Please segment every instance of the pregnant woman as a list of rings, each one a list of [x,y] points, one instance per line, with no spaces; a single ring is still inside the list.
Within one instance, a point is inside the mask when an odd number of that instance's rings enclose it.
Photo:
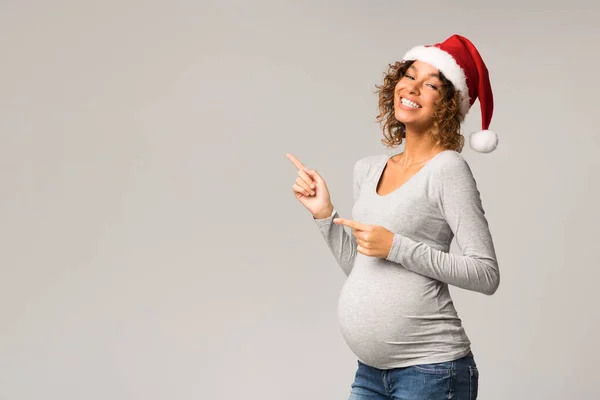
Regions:
[[[476,151],[488,154],[498,145],[498,137],[488,129],[493,111],[493,98],[487,69],[476,47],[465,37],[454,35],[439,44],[411,48],[401,60],[390,66],[382,85],[378,86],[380,112],[378,118],[383,127],[384,145],[393,148],[404,142],[404,152],[393,155],[372,155],[361,158],[354,165],[352,219],[341,218],[333,207],[325,181],[316,170],[306,168],[295,156],[286,154],[299,171],[293,190],[297,199],[308,209],[337,262],[347,277],[339,298],[339,321],[344,339],[357,358],[358,366],[350,395],[351,400],[395,399],[472,400],[477,398],[479,375],[470,342],[452,301],[447,285],[491,295],[499,286],[499,269],[492,238],[475,179],[467,162],[461,155],[464,139],[460,132],[462,121],[477,98],[481,102],[482,130],[469,135],[469,146]],[[449,254],[450,244],[455,237],[462,255]]]

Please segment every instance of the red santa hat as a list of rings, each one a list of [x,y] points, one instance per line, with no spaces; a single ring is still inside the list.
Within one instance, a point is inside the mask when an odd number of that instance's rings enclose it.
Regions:
[[[496,134],[488,129],[491,121],[493,110],[493,95],[489,79],[488,71],[476,47],[465,37],[455,34],[443,42],[431,45],[413,47],[404,55],[403,60],[418,60],[429,64],[440,70],[461,94],[460,111],[462,121],[478,97],[480,102],[482,118],[482,130],[469,134],[469,146],[477,152],[488,153],[496,149],[498,142],[498,138]]]

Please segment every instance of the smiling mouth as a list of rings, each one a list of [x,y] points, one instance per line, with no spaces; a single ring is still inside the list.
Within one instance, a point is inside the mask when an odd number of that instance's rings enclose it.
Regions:
[[[415,109],[421,108],[422,107],[418,104],[407,99],[401,97],[400,101],[402,105]]]

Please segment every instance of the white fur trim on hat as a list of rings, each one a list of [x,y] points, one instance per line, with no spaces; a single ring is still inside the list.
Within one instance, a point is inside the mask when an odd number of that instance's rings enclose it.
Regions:
[[[466,80],[466,76],[463,70],[452,56],[448,53],[435,46],[415,46],[406,53],[403,58],[405,60],[418,60],[432,65],[442,72],[447,79],[450,80],[455,87],[461,94],[461,102],[460,106],[463,119],[470,109],[469,91]]]
[[[482,130],[471,133],[469,137],[469,144],[472,149],[478,152],[483,153],[488,153],[493,151],[496,149],[499,140],[497,135],[493,132],[489,130]]]

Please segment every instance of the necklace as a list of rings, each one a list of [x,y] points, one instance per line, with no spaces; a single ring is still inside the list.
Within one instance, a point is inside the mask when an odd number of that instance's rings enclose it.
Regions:
[[[424,160],[411,163],[407,165],[403,166],[403,168],[406,168],[413,165],[425,162],[431,160],[435,155],[429,158]],[[397,162],[399,165],[400,161],[400,160],[398,160]]]

